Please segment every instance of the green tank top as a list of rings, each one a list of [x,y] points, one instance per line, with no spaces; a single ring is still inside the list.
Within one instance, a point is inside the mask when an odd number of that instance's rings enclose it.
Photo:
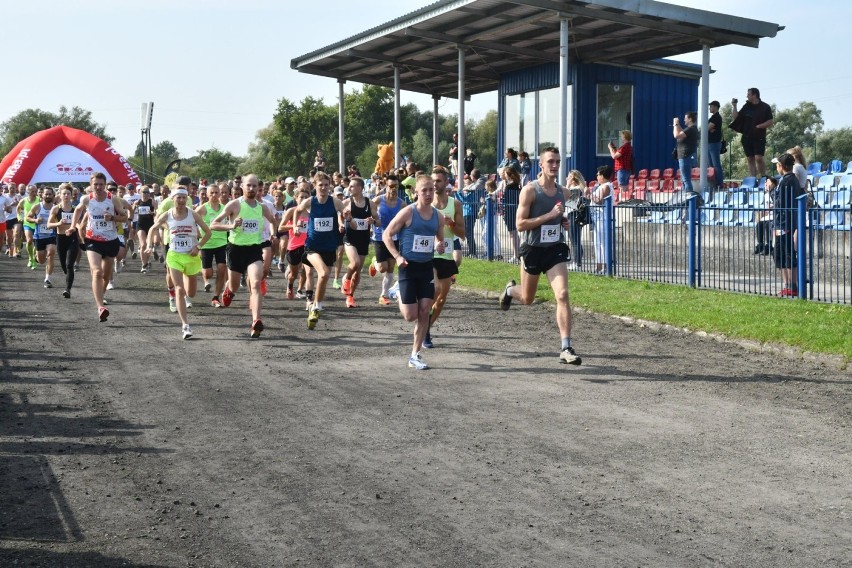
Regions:
[[[453,244],[455,237],[452,229],[446,222],[443,229],[444,233],[443,238],[445,252],[440,254],[436,251],[433,258],[440,258],[449,260],[453,260]],[[444,209],[436,209],[439,213],[452,219],[455,219],[455,198],[450,196]]]
[[[229,243],[239,246],[259,245],[261,242],[263,226],[263,207],[259,199],[256,203],[254,207],[249,206],[245,201],[241,200],[239,217],[242,218],[242,225],[230,232],[229,239]]]
[[[169,197],[162,201],[160,205],[158,206],[157,215],[158,216],[172,208],[174,206],[174,202],[173,198]],[[170,243],[170,231],[166,230],[162,230],[162,237],[164,246],[168,246]]]
[[[37,197],[32,200],[28,198],[24,198],[23,201],[25,204],[23,208],[22,214],[19,219],[25,227],[30,228],[34,230],[36,226],[36,223],[31,223],[25,220],[27,215],[29,215],[31,209],[39,202],[39,198]]]
[[[226,245],[228,236],[226,231],[211,231],[211,236],[201,249],[215,249]],[[209,227],[213,219],[215,219],[222,211],[225,206],[221,204],[218,211],[213,210],[209,203],[206,202],[203,217],[203,219],[208,226]]]

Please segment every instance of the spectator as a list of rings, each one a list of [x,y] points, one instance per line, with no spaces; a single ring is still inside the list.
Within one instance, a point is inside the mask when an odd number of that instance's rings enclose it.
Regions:
[[[786,151],[794,157],[795,161],[792,172],[796,177],[802,190],[806,190],[808,182],[808,173],[807,171],[808,163],[800,146],[796,146]]]
[[[778,295],[784,297],[796,297],[798,293],[797,285],[796,257],[795,244],[797,200],[803,193],[797,178],[792,172],[796,160],[789,152],[771,160],[776,166],[778,172],[783,176],[779,182],[773,196],[774,210],[774,253],[775,267],[781,270],[782,288]]]
[[[465,223],[467,246],[468,244],[468,256],[477,257],[476,241],[474,235],[474,230],[480,199],[484,195],[486,178],[482,175],[478,169],[474,169],[470,175],[472,184],[465,186],[458,197],[463,205],[463,215]]]
[[[738,112],[737,107],[737,98],[732,99],[732,121],[729,127],[733,130],[742,134],[741,142],[748,161],[749,172],[751,176],[766,176],[766,168],[764,159],[766,144],[766,130],[774,124],[771,107],[760,99],[759,88],[750,88],[747,92],[747,101]]]
[[[505,157],[498,166],[497,171],[498,175],[501,175],[504,168],[511,167],[515,169],[520,172],[521,167],[518,161],[518,155],[516,151],[512,148],[508,148],[505,153]]]
[[[715,100],[709,103],[709,108],[710,116],[708,120],[708,147],[710,164],[714,169],[714,175],[715,179],[712,181],[714,189],[719,188],[723,185],[724,178],[723,169],[721,161],[721,151],[723,135],[723,124],[721,116],[719,112],[720,108],[720,103]]]
[[[618,186],[620,190],[626,190],[629,185],[629,180],[633,170],[633,151],[631,143],[632,136],[629,130],[624,130],[620,132],[621,144],[617,149],[613,141],[610,141],[608,146],[611,156],[614,161],[614,168]]]
[[[571,262],[568,266],[569,270],[580,270],[582,265],[583,253],[583,248],[581,240],[582,232],[582,226],[576,222],[576,211],[570,213],[568,217],[568,232],[571,250]],[[578,200],[583,197],[586,192],[587,187],[586,182],[581,172],[577,170],[573,170],[568,173],[566,181],[569,201]]]
[[[475,163],[477,156],[473,152],[471,148],[467,148],[463,166],[465,174],[469,175],[475,167]]]
[[[612,167],[607,165],[598,167],[596,176],[597,184],[593,189],[588,191],[588,196],[593,206],[590,211],[591,223],[593,225],[595,257],[595,274],[605,274],[606,269],[605,262],[605,242],[607,229],[604,222],[604,200],[611,194],[612,190],[611,177],[612,179]]]
[[[756,215],[755,233],[757,242],[753,254],[770,255],[772,251],[772,244],[771,232],[773,221],[773,196],[778,184],[778,178],[771,176],[766,179],[764,197],[764,208],[757,210]]]
[[[507,168],[502,171],[503,189],[502,197],[503,203],[503,214],[504,222],[512,242],[512,246],[513,256],[510,261],[514,263],[518,258],[520,244],[518,234],[516,228],[516,216],[521,188],[521,178],[520,173],[513,168]]]
[[[494,244],[493,253],[497,260],[502,260],[501,246],[496,231],[496,217],[498,213],[497,209],[498,205],[497,184],[495,180],[487,180],[485,183],[485,194],[480,200],[480,208],[478,216],[482,230],[483,245],[487,248],[489,236],[493,230],[493,242]],[[488,203],[490,201],[494,214],[490,219],[487,214]]]
[[[695,126],[697,114],[695,111],[689,111],[684,116],[685,129],[681,127],[679,119],[676,116],[673,120],[673,135],[677,142],[676,149],[679,168],[684,191],[693,191],[691,179],[691,173],[694,163],[694,156],[697,149],[698,133],[696,126]]]
[[[461,172],[458,167],[458,137],[457,133],[453,133],[452,138],[452,142],[450,146],[449,153],[449,166],[454,177],[455,176],[459,176]]]
[[[531,180],[532,164],[529,154],[526,151],[522,151],[518,153],[520,169],[519,173],[521,177],[520,186],[523,187]]]
[[[321,171],[321,172],[325,171],[326,163],[326,159],[322,150],[317,148],[315,160],[313,167],[316,171]]]

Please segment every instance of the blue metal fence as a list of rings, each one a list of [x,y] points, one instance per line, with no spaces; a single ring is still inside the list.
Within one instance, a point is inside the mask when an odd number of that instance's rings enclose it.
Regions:
[[[766,207],[763,190],[722,192],[707,196],[702,207],[694,197],[676,205],[664,204],[614,205],[611,198],[592,208],[598,211],[590,216],[601,224],[575,228],[566,232],[566,241],[573,248],[571,269],[594,274],[602,264],[604,274],[617,277],[776,297],[784,287],[780,270],[776,269],[773,245],[772,216],[781,210]],[[852,262],[850,258],[850,206],[848,190],[808,210],[806,197],[802,197],[793,213],[796,220],[796,271],[799,298],[829,303],[852,304]],[[485,215],[476,222],[473,238],[477,239],[479,257],[492,260],[516,262],[515,236],[509,233],[502,217],[510,213],[497,203],[486,199]]]

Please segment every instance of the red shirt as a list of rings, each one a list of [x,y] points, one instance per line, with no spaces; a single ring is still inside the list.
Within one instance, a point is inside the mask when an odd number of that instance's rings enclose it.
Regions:
[[[621,156],[614,159],[614,167],[615,171],[623,170],[632,171],[632,147],[630,143],[626,142],[617,151]]]

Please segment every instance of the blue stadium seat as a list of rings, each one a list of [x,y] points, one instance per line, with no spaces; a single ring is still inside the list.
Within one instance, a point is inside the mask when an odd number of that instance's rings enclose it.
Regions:
[[[837,183],[837,190],[839,191],[852,189],[852,174],[847,173],[840,177],[839,181]]]
[[[852,174],[852,161],[851,161],[847,163],[847,166],[845,172],[847,174]]]
[[[723,207],[727,204],[728,200],[728,193],[724,191],[717,191],[714,195],[713,200],[706,204],[706,207],[711,208],[718,208]]]
[[[833,159],[829,164],[827,169],[828,173],[840,173],[844,171],[844,166],[841,160],[837,159]]]
[[[823,175],[818,181],[816,186],[815,191],[824,191],[829,192],[834,190],[836,183],[836,177],[833,175]]]
[[[738,220],[739,210],[735,209],[721,209],[718,217],[716,221],[716,225],[721,226],[738,226],[741,224]]]
[[[755,189],[757,186],[757,181],[755,177],[751,176],[743,179],[739,189],[742,191],[749,191]]]
[[[807,169],[807,173],[811,175],[816,175],[822,172],[822,162],[813,162],[809,164]]]
[[[813,193],[816,205],[822,209],[826,209],[830,206],[831,200],[831,195],[828,191],[816,189]]]

